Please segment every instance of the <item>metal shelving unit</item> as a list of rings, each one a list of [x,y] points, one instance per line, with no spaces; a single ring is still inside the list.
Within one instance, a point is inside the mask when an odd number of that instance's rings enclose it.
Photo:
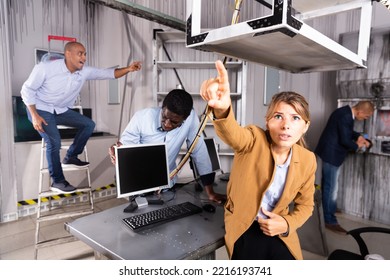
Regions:
[[[203,52],[192,49],[186,48],[186,33],[175,30],[170,30],[166,31],[159,29],[154,31],[153,46],[153,96],[155,104],[159,105],[168,92],[174,88],[182,87],[193,96],[194,102],[194,109],[200,116],[203,112],[206,104],[201,98],[199,94],[199,89],[201,84],[204,80],[216,75],[215,62],[218,59],[223,60],[223,58],[217,54],[209,52]],[[246,89],[247,69],[247,62],[242,60],[234,59],[228,59],[225,65],[228,71],[229,79],[231,84],[233,107],[237,120],[241,125],[245,124]],[[232,151],[220,140],[216,136],[210,120],[205,128],[205,134],[209,137],[215,137],[220,149],[219,154],[222,156],[229,156],[233,155]]]

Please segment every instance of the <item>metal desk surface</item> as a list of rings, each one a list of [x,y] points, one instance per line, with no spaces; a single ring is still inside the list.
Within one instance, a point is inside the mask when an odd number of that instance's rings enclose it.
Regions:
[[[137,214],[150,211],[170,205],[188,201],[200,206],[205,203],[209,203],[204,192],[195,192],[193,183],[176,190],[175,199],[160,205],[148,205],[147,207],[139,208],[133,213],[124,213],[123,209],[128,205],[125,204],[97,213],[86,216],[65,224],[67,231],[94,249],[96,253],[100,254],[110,259],[139,260],[156,259],[160,260],[167,259],[199,259],[215,252],[215,250],[224,245],[224,233],[223,206],[215,204],[217,212],[211,213],[204,211],[198,214],[176,220],[138,232],[134,232],[123,223],[122,219]],[[222,182],[215,187],[216,192],[226,193],[226,184]],[[172,192],[167,192],[164,196],[172,196]]]

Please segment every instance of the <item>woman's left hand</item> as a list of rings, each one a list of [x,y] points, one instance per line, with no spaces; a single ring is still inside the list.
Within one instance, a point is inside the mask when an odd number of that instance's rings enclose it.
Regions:
[[[269,217],[268,219],[264,219],[260,217],[259,217],[257,221],[258,221],[260,228],[265,235],[271,236],[275,236],[277,235],[286,233],[288,230],[288,225],[286,220],[281,216],[268,211],[262,208],[261,209],[261,210],[265,215]]]

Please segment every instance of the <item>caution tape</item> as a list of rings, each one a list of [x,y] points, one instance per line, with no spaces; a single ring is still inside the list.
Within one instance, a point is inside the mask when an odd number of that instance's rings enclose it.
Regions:
[[[41,202],[47,202],[51,199],[52,200],[60,200],[64,198],[67,198],[82,195],[85,193],[83,192],[73,192],[75,193],[59,194],[48,197],[41,198]],[[25,206],[29,206],[34,205],[38,203],[38,199],[30,199],[26,200],[18,201],[17,205],[18,207]],[[115,188],[117,186],[113,183],[102,187],[97,188],[91,191],[94,192],[92,193],[106,190],[111,188]]]

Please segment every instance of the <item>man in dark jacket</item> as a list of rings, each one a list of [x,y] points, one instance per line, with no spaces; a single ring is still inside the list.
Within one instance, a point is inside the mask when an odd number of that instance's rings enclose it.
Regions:
[[[363,120],[367,119],[373,114],[374,106],[370,101],[361,101],[351,108],[349,105],[336,109],[329,118],[326,126],[322,133],[317,146],[314,152],[322,159],[322,197],[325,225],[329,229],[333,231],[346,234],[346,230],[340,226],[335,215],[336,209],[339,169],[346,157],[349,151],[356,151],[364,146],[370,148],[370,143],[359,133],[354,131],[354,120]]]

